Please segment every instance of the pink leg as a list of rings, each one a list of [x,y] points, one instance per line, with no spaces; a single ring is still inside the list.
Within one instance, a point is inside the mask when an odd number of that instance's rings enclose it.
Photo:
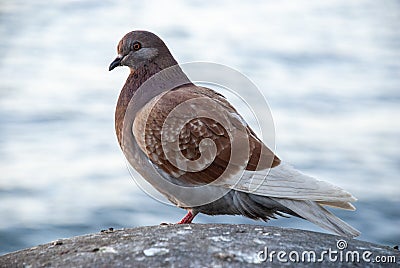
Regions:
[[[176,224],[190,224],[194,218],[195,218],[196,214],[193,214],[192,211],[189,210],[188,212],[181,221],[180,221]]]

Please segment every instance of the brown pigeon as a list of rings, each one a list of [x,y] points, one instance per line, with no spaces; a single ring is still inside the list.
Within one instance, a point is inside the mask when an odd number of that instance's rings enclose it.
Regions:
[[[130,164],[141,174],[144,179],[176,205],[187,210],[187,215],[178,223],[190,223],[198,213],[213,215],[241,215],[254,219],[268,220],[277,216],[291,215],[305,219],[321,227],[343,236],[354,237],[360,235],[358,231],[328,211],[324,206],[328,206],[350,210],[356,210],[352,204],[356,199],[348,192],[336,186],[303,174],[279,159],[256,135],[225,97],[209,88],[198,86],[191,82],[179,66],[163,41],[156,35],[147,31],[132,31],[122,38],[117,46],[118,56],[109,67],[110,71],[119,66],[129,66],[130,73],[120,93],[115,114],[115,125],[118,141]]]

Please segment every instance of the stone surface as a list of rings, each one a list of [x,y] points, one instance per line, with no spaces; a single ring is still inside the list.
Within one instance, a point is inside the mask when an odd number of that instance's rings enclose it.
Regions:
[[[345,267],[349,266],[368,267],[376,267],[375,257],[382,256],[388,260],[390,256],[394,256],[396,263],[380,263],[385,267],[397,267],[400,263],[400,254],[398,250],[388,247],[353,239],[348,239],[337,236],[307,231],[274,227],[251,225],[208,224],[191,224],[189,225],[162,225],[119,230],[108,230],[93,234],[58,240],[50,243],[0,256],[0,267],[158,267],[162,266],[187,267],[230,267],[281,266],[285,265],[298,267],[307,266],[321,266],[320,260],[322,251],[327,251],[323,256],[323,267]],[[358,252],[360,262],[353,263],[353,255],[355,260]],[[309,259],[313,252],[317,253],[314,258]],[[266,252],[269,257],[265,260],[265,254],[259,252]],[[294,262],[298,256],[300,262]],[[272,251],[275,251],[271,260]]]

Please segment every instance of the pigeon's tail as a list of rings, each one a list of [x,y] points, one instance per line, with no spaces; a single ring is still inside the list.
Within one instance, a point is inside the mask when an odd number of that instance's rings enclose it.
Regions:
[[[295,200],[280,198],[271,198],[285,207],[289,209],[301,217],[327,230],[329,230],[337,234],[348,237],[355,237],[361,234],[360,232],[352,227],[348,224],[327,210],[315,201],[299,200]]]

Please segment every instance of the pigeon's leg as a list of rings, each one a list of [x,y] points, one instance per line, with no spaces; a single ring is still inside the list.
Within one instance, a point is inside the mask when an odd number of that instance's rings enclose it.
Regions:
[[[182,218],[183,219],[176,224],[190,224],[197,214],[198,213],[193,213],[190,209],[187,214]]]

